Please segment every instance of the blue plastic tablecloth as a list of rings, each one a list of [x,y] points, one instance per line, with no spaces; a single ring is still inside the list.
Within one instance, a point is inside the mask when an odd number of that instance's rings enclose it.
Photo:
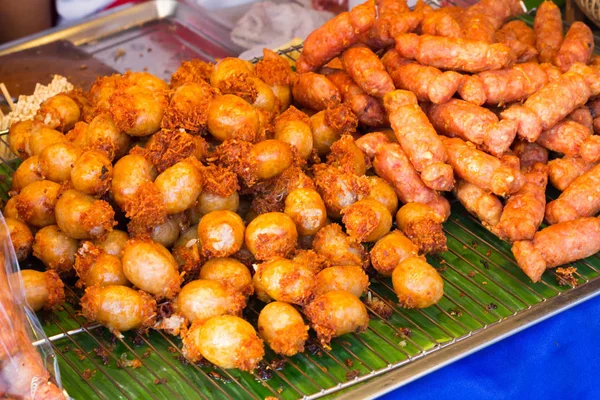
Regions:
[[[600,399],[600,295],[536,325],[381,397],[381,400],[401,399],[406,400],[416,400],[519,399]]]

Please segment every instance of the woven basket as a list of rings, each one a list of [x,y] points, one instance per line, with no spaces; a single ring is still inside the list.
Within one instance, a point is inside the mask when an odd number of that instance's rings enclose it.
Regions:
[[[600,0],[574,0],[579,7],[589,19],[593,21],[596,26],[600,27]]]

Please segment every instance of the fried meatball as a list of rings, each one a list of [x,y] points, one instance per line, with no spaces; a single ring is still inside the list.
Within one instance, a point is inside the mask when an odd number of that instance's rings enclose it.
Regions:
[[[93,240],[93,244],[104,250],[108,254],[121,258],[124,249],[126,244],[129,239],[128,233],[117,229],[113,229],[113,230],[109,232],[102,238]]]
[[[340,225],[336,224],[330,224],[318,231],[314,238],[313,243],[314,250],[320,255],[324,257],[333,265],[364,265],[366,261],[366,255],[364,249],[360,243],[343,232]]]
[[[98,200],[91,196],[72,189],[61,194],[56,204],[55,210],[56,222],[63,232],[73,238],[78,239],[101,238],[109,232],[116,223],[114,220],[114,210],[106,201]]]
[[[4,206],[2,213],[5,218],[11,218],[22,222],[26,222],[19,216],[18,211],[16,205],[17,203],[18,195],[12,197],[8,200]]]
[[[52,270],[41,272],[29,269],[23,269],[20,273],[25,291],[25,295],[27,303],[33,311],[37,312],[43,308],[50,311],[55,309],[61,305],[65,299],[64,285],[56,271]]]
[[[264,110],[268,112],[275,112],[279,111],[280,105],[279,99],[275,94],[271,87],[261,80],[255,77],[248,77],[247,79],[249,83],[253,86],[256,91],[256,98],[252,105],[257,108]]]
[[[222,211],[214,211],[203,216],[198,226],[198,237],[203,253],[210,257],[227,257],[239,251],[244,241],[244,236],[245,228],[244,223],[240,216],[230,211],[224,210]]]
[[[71,271],[75,262],[75,257],[78,247],[78,241],[70,237],[60,230],[57,225],[50,225],[41,229],[35,234],[33,246],[33,256],[41,260],[47,268],[55,270],[61,275],[65,275]]]
[[[310,121],[313,140],[313,148],[317,150],[318,155],[321,156],[328,154],[333,143],[340,139],[341,135],[340,131],[334,129],[325,123],[325,111],[320,111],[310,117]]]
[[[443,220],[435,210],[427,204],[411,202],[406,204],[399,209],[396,215],[396,220],[398,228],[410,239],[418,246],[422,254],[435,253],[440,253],[447,250],[446,243],[446,238],[443,232],[443,228],[442,224]]]
[[[219,367],[227,369],[236,368],[245,371],[251,371],[257,367],[264,354],[264,347],[263,342],[258,336],[252,325],[239,317],[226,315],[211,318],[204,324],[194,323],[183,338],[183,355],[191,362],[196,362],[204,358]]]
[[[223,284],[231,288],[245,296],[251,295],[254,291],[251,274],[248,268],[236,259],[227,257],[225,258],[214,258],[205,262],[201,267],[199,275],[200,279],[219,281]]]
[[[166,210],[168,214],[173,214],[182,212],[194,205],[202,190],[202,175],[198,168],[190,161],[183,160],[168,168],[159,175],[154,182],[164,199]]]
[[[192,323],[196,322],[202,324],[212,317],[223,315],[230,315],[241,316],[242,311],[246,304],[246,297],[231,288],[218,281],[199,279],[187,283],[181,290],[177,297],[175,307],[176,312],[184,316],[188,321]]]
[[[39,167],[41,172],[45,179],[60,183],[70,180],[73,167],[76,160],[78,159],[82,152],[80,148],[68,142],[64,142],[62,143],[57,143],[46,147],[39,155]]]
[[[284,302],[275,301],[266,305],[260,312],[257,325],[259,334],[267,343],[272,350],[276,353],[291,357],[296,354],[304,351],[304,345],[308,338],[308,334],[309,326],[305,324],[299,311],[289,304]]]
[[[366,178],[368,181],[370,188],[369,195],[365,198],[375,200],[386,206],[392,215],[394,215],[398,208],[398,198],[395,191],[393,187],[383,179],[376,176],[367,176]]]
[[[210,85],[218,89],[222,82],[231,78],[238,78],[243,76],[252,75],[254,66],[247,61],[232,57],[227,57],[220,60],[213,68],[210,75]]]
[[[275,139],[289,144],[297,149],[301,158],[307,159],[311,156],[313,149],[313,137],[310,125],[304,121],[300,120],[294,120],[283,123],[276,123],[275,128]]]
[[[177,240],[183,227],[185,226],[184,222],[185,218],[182,214],[174,214],[167,217],[165,222],[152,228],[150,235],[150,237],[153,241],[158,243],[167,248],[171,247]]]
[[[18,167],[14,173],[12,177],[11,193],[18,193],[24,188],[33,182],[40,181],[44,179],[39,164],[39,156],[31,156],[22,162]]]
[[[109,254],[107,252],[91,243],[86,241],[82,245],[77,252],[74,267],[77,275],[80,279],[76,286],[80,287],[103,286],[116,285],[131,286],[123,271],[121,260],[117,256]]]
[[[215,90],[208,84],[204,82],[190,83],[179,86],[171,95],[162,123],[162,128],[174,129],[181,128],[193,133],[205,133],[208,117],[208,110],[211,102],[215,95]]]
[[[385,235],[390,231],[392,224],[392,217],[388,209],[381,203],[375,200],[369,199],[364,199],[358,201],[342,210],[343,218],[342,220],[345,225],[347,233],[352,237],[363,242],[372,242],[376,241]]]
[[[120,159],[114,166],[113,173],[113,177],[111,185],[111,191],[115,201],[122,208],[126,208],[127,201],[132,198],[139,189],[144,183],[151,182],[157,177],[157,171],[153,164],[141,155],[134,155],[130,154]]]
[[[293,153],[289,144],[278,140],[273,139],[260,142],[253,146],[250,152],[250,159],[256,163],[256,168],[255,173],[258,179],[265,180],[279,175],[293,164]]]
[[[131,239],[127,243],[123,251],[122,261],[123,271],[128,280],[135,286],[153,295],[158,299],[166,298],[173,299],[179,291],[182,280],[178,272],[177,263],[172,255],[166,248],[159,244],[147,239]]]
[[[29,143],[33,130],[34,122],[30,120],[23,121],[17,121],[10,126],[8,136],[8,143],[10,148],[20,159],[24,160],[32,155],[29,148]]]
[[[166,104],[166,99],[164,94],[154,92],[144,87],[131,85],[121,88],[116,91],[111,95],[109,100],[110,106],[109,110],[116,125],[120,130],[131,136],[141,137],[150,135],[158,131],[163,117]]]
[[[257,113],[250,103],[239,97],[231,94],[216,96],[209,106],[208,123],[208,130],[214,138],[220,141],[224,141],[232,139],[236,139],[254,142],[259,130],[259,118]]]
[[[320,341],[323,345],[327,345],[333,337],[337,337],[347,333],[356,332],[358,333],[366,330],[369,324],[369,317],[365,306],[356,296],[349,292],[342,290],[334,290],[321,295],[316,298],[304,308],[304,312],[310,322],[312,328],[315,330]]]
[[[443,297],[443,280],[436,270],[422,257],[409,257],[400,263],[394,270],[392,276],[393,287],[401,305],[406,308],[425,308],[435,304]]]
[[[198,198],[198,202],[196,209],[202,216],[213,211],[217,211],[226,210],[234,212],[238,210],[240,201],[238,192],[236,191],[232,194],[228,196],[222,196],[205,191],[203,191]]]
[[[161,79],[147,72],[135,72],[127,71],[123,76],[123,82],[127,85],[132,85],[144,88],[149,90],[153,92],[161,92],[168,89],[168,84]]]
[[[292,191],[288,194],[285,200],[285,206],[284,213],[292,219],[296,226],[299,235],[306,236],[314,236],[320,229],[326,225],[327,219],[327,213],[324,202],[319,194],[316,190],[307,188],[300,188]]]
[[[336,219],[341,218],[341,210],[346,207],[367,196],[370,189],[368,182],[364,176],[358,176],[352,173],[344,172],[338,168],[330,165],[319,164],[314,167],[315,179],[315,183],[318,191],[325,203],[329,217]]]
[[[82,111],[76,101],[67,95],[62,93],[61,93],[47,99],[41,104],[39,109],[36,114],[35,119],[45,124],[62,132],[66,132],[72,128],[76,122],[80,120]]]
[[[184,231],[176,241],[173,248],[172,253],[178,264],[180,270],[185,280],[188,281],[195,279],[198,275],[199,270],[203,259],[198,243],[198,225],[193,225]]]
[[[86,289],[85,294],[81,299],[82,313],[88,320],[97,322],[111,330],[112,332],[117,333],[134,329],[145,330],[154,325],[156,317],[156,301],[149,295],[143,291],[137,291],[125,286],[114,285],[101,287],[97,286],[91,287]]]
[[[245,244],[257,260],[267,260],[276,257],[285,257],[291,254],[297,246],[298,235],[295,223],[290,217],[283,213],[277,212],[272,212],[259,215],[248,224],[245,234]]]
[[[315,277],[312,271],[306,266],[287,259],[277,258],[263,263],[258,266],[253,282],[271,298],[278,301],[283,301],[299,305],[303,305],[312,300]]]
[[[400,231],[394,230],[376,242],[370,252],[371,263],[377,272],[385,276],[391,276],[395,268],[404,260],[408,258],[417,256],[419,252],[419,248],[408,238]]]
[[[365,293],[369,285],[369,279],[361,266],[334,266],[323,269],[316,276],[316,284],[314,290],[315,297],[325,293],[336,290],[344,290],[349,292],[358,297]]]
[[[91,150],[83,153],[75,160],[70,175],[73,188],[83,193],[94,196],[101,196],[109,190],[111,185],[113,174],[113,166],[109,158],[103,152],[96,150]]]
[[[33,182],[21,190],[16,202],[16,206],[19,217],[23,219],[26,223],[35,227],[39,228],[54,224],[56,223],[55,214],[55,209],[60,189],[60,185],[54,182],[46,180]]]
[[[85,136],[85,146],[91,149],[103,152],[111,161],[123,157],[128,151],[131,141],[131,137],[119,129],[109,113],[103,113],[96,116],[89,124],[86,129]]]
[[[29,138],[28,146],[30,155],[38,155],[47,147],[54,144],[67,142],[67,138],[62,133],[51,128],[45,125],[34,124],[32,130],[31,136]]]
[[[34,237],[30,229],[24,222],[8,217],[5,218],[5,223],[9,233],[16,256],[18,261],[23,261],[31,254]]]

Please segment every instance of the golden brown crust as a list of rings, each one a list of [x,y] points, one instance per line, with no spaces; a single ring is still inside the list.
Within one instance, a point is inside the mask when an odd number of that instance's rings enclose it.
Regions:
[[[352,134],[355,132],[358,125],[358,119],[347,104],[339,104],[341,105],[327,107],[325,110],[324,119],[324,123],[333,130],[341,135],[346,134]]]
[[[77,287],[82,288],[86,286],[85,281],[90,269],[97,260],[100,255],[104,253],[104,250],[94,245],[93,243],[88,241],[84,241],[81,245],[76,254],[74,268],[79,278],[78,282],[76,284]]]
[[[223,197],[228,197],[240,189],[237,179],[237,175],[228,168],[225,168],[214,164],[210,164],[201,168],[204,181],[203,190],[210,193]]]
[[[347,134],[345,134],[331,146],[330,153],[327,157],[327,163],[336,167],[345,173],[355,174],[359,176],[365,175],[368,164],[368,159],[356,144],[352,136]]]
[[[171,77],[170,85],[172,88],[176,88],[186,83],[191,83],[210,82],[210,77],[215,64],[197,59],[192,60],[183,62],[182,63]]]
[[[167,215],[162,194],[161,194],[156,186],[153,182],[144,182],[135,193],[126,199],[122,209],[126,212],[126,217],[130,219],[128,226],[130,233],[134,236],[140,236],[149,235],[150,231],[153,227],[165,223]]]
[[[113,226],[117,225],[117,222],[114,220],[115,212],[108,202],[101,200],[95,200],[87,211],[83,212],[80,219],[81,225],[86,231],[90,232],[91,237],[95,239],[101,239],[108,232],[112,230]]]
[[[327,257],[317,253],[311,249],[296,249],[293,259],[293,261],[299,264],[304,265],[307,267],[315,274],[326,268],[331,266],[331,263]]]
[[[205,133],[207,128],[208,116],[208,111],[210,103],[217,93],[208,83],[202,81],[202,83],[187,83],[181,86],[171,95],[169,103],[166,108],[164,114],[161,124],[161,128],[173,129],[180,128],[185,129],[193,133]]]
[[[53,270],[44,271],[44,275],[46,283],[46,287],[48,292],[48,296],[46,301],[44,305],[44,310],[52,311],[58,308],[65,300],[64,285],[57,272]]]
[[[289,63],[275,52],[265,48],[263,51],[263,59],[256,64],[256,73],[257,77],[269,85],[290,85],[290,76],[292,72]]]
[[[215,151],[214,156],[215,163],[220,166],[229,169],[241,179],[242,187],[251,187],[255,185],[257,181],[256,173],[257,165],[257,161],[249,157],[253,144],[249,142],[234,139],[226,141],[219,145]]]

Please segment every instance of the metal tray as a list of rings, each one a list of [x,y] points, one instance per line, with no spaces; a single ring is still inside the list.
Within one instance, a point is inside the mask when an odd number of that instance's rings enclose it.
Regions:
[[[101,326],[88,324],[78,313],[79,291],[67,286],[69,301],[62,311],[40,315],[58,357],[64,384],[74,398],[132,398],[246,398],[261,399],[273,397],[286,399],[332,397],[347,399],[372,398],[394,389],[592,297],[600,294],[600,257],[596,255],[573,264],[576,268],[577,287],[562,286],[553,270],[546,272],[538,284],[531,283],[514,262],[509,245],[499,240],[455,202],[452,206],[452,214],[445,226],[449,251],[440,256],[428,258],[444,278],[445,294],[439,304],[424,310],[408,310],[398,307],[389,278],[373,277],[371,285],[372,296],[382,301],[393,310],[389,319],[382,319],[373,308],[368,307],[373,318],[366,333],[348,335],[333,340],[330,351],[312,341],[305,353],[290,358],[277,356],[268,349],[263,367],[256,374],[220,369],[207,364],[189,365],[183,361],[180,340],[153,330],[147,338],[128,333],[117,339]],[[132,46],[132,63],[152,43],[152,60],[160,63],[154,42],[155,29],[167,35],[167,43],[182,42],[190,52],[186,56],[203,58],[220,57],[200,49],[195,39],[184,40],[184,32],[200,33],[208,42],[213,40],[209,29],[188,15],[188,6],[170,1],[157,1],[103,15],[99,19],[0,49],[0,54],[61,39],[70,40],[122,72],[124,68],[112,53],[122,46]],[[0,158],[0,197],[6,198],[17,162]],[[262,304],[251,301],[244,315],[251,323],[255,321]],[[149,70],[164,78],[168,75],[162,66]],[[139,360],[139,368],[124,367],[125,361]],[[281,52],[293,59],[300,47]],[[220,41],[220,50],[236,52]],[[171,59],[170,71],[179,64],[179,59]],[[5,143],[5,136],[0,132],[0,142]],[[160,49],[173,50],[171,44]]]

